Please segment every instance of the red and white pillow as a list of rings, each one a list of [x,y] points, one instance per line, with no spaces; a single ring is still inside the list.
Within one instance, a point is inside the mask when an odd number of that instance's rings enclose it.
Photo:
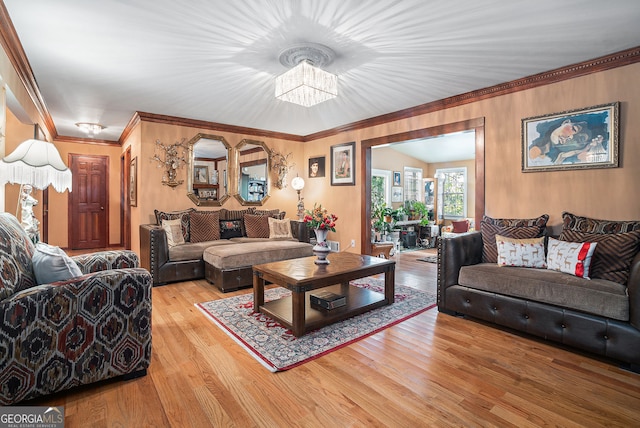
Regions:
[[[568,273],[578,277],[589,279],[589,273],[593,254],[595,250],[597,243],[593,242],[574,242],[560,241],[553,238],[549,238],[547,249],[547,268],[553,270]]]

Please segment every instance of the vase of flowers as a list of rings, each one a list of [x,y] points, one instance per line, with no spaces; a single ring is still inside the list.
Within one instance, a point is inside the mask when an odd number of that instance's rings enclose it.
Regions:
[[[306,210],[303,221],[308,227],[314,230],[316,237],[316,244],[313,248],[313,251],[316,256],[314,263],[321,265],[330,263],[327,257],[330,251],[329,247],[326,241],[327,236],[329,231],[336,232],[335,224],[338,219],[338,217],[333,214],[329,214],[327,210],[320,205],[314,204],[313,210]]]

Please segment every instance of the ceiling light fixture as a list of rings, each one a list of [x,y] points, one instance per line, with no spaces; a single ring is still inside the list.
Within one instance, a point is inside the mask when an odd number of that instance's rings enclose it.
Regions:
[[[97,135],[98,134],[105,128],[104,126],[97,123],[81,122],[75,124],[76,126],[84,132],[91,136]]]
[[[329,48],[322,45],[309,43],[294,46],[283,51],[279,57],[280,63],[292,69],[275,78],[275,95],[278,99],[304,106],[309,107],[336,97],[337,93],[337,75],[325,71],[320,68],[329,65],[335,57],[335,53]]]

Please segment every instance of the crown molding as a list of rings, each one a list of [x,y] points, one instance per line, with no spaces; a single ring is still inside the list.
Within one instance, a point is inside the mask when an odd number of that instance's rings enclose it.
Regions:
[[[304,142],[304,137],[297,135],[244,127],[186,118],[142,112],[136,112],[125,129],[123,135],[131,132],[130,128],[136,125],[138,121],[159,123],[176,126],[181,126],[204,129],[209,131],[228,132],[238,134],[285,140]],[[122,136],[119,140],[123,141]]]
[[[640,46],[590,60],[563,67],[481,89],[472,91],[399,111],[366,119],[305,136],[304,141],[311,141],[347,132],[375,126],[471,103],[546,85],[640,62]]]
[[[55,125],[40,91],[32,69],[10,18],[4,2],[0,0],[0,43],[10,61],[29,96],[34,104],[47,129],[50,136],[54,140],[58,135]]]

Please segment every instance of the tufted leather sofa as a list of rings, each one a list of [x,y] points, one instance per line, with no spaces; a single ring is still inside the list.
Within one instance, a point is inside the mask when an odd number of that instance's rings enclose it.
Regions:
[[[618,361],[635,372],[640,372],[640,253],[636,255],[632,263],[629,279],[622,294],[628,297],[628,319],[621,320],[593,314],[586,310],[578,310],[534,299],[515,296],[505,290],[502,275],[493,275],[493,285],[474,286],[474,278],[487,277],[486,272],[495,267],[482,262],[482,235],[478,232],[440,240],[438,246],[437,304],[440,312],[455,315],[465,315],[506,327]],[[518,281],[518,274],[524,279],[536,275],[535,269],[507,267],[505,272],[512,276],[511,281]],[[576,279],[567,274],[554,271],[553,275],[572,277],[559,279],[569,282]],[[460,285],[461,269],[464,275],[464,285]]]
[[[0,213],[0,405],[8,405],[58,391],[115,377],[130,378],[145,375],[151,359],[151,275],[145,270],[138,267],[138,256],[130,251],[108,251],[72,257],[83,275],[66,281],[37,285],[33,269],[32,257],[35,251],[34,246],[16,218],[9,213]]]

